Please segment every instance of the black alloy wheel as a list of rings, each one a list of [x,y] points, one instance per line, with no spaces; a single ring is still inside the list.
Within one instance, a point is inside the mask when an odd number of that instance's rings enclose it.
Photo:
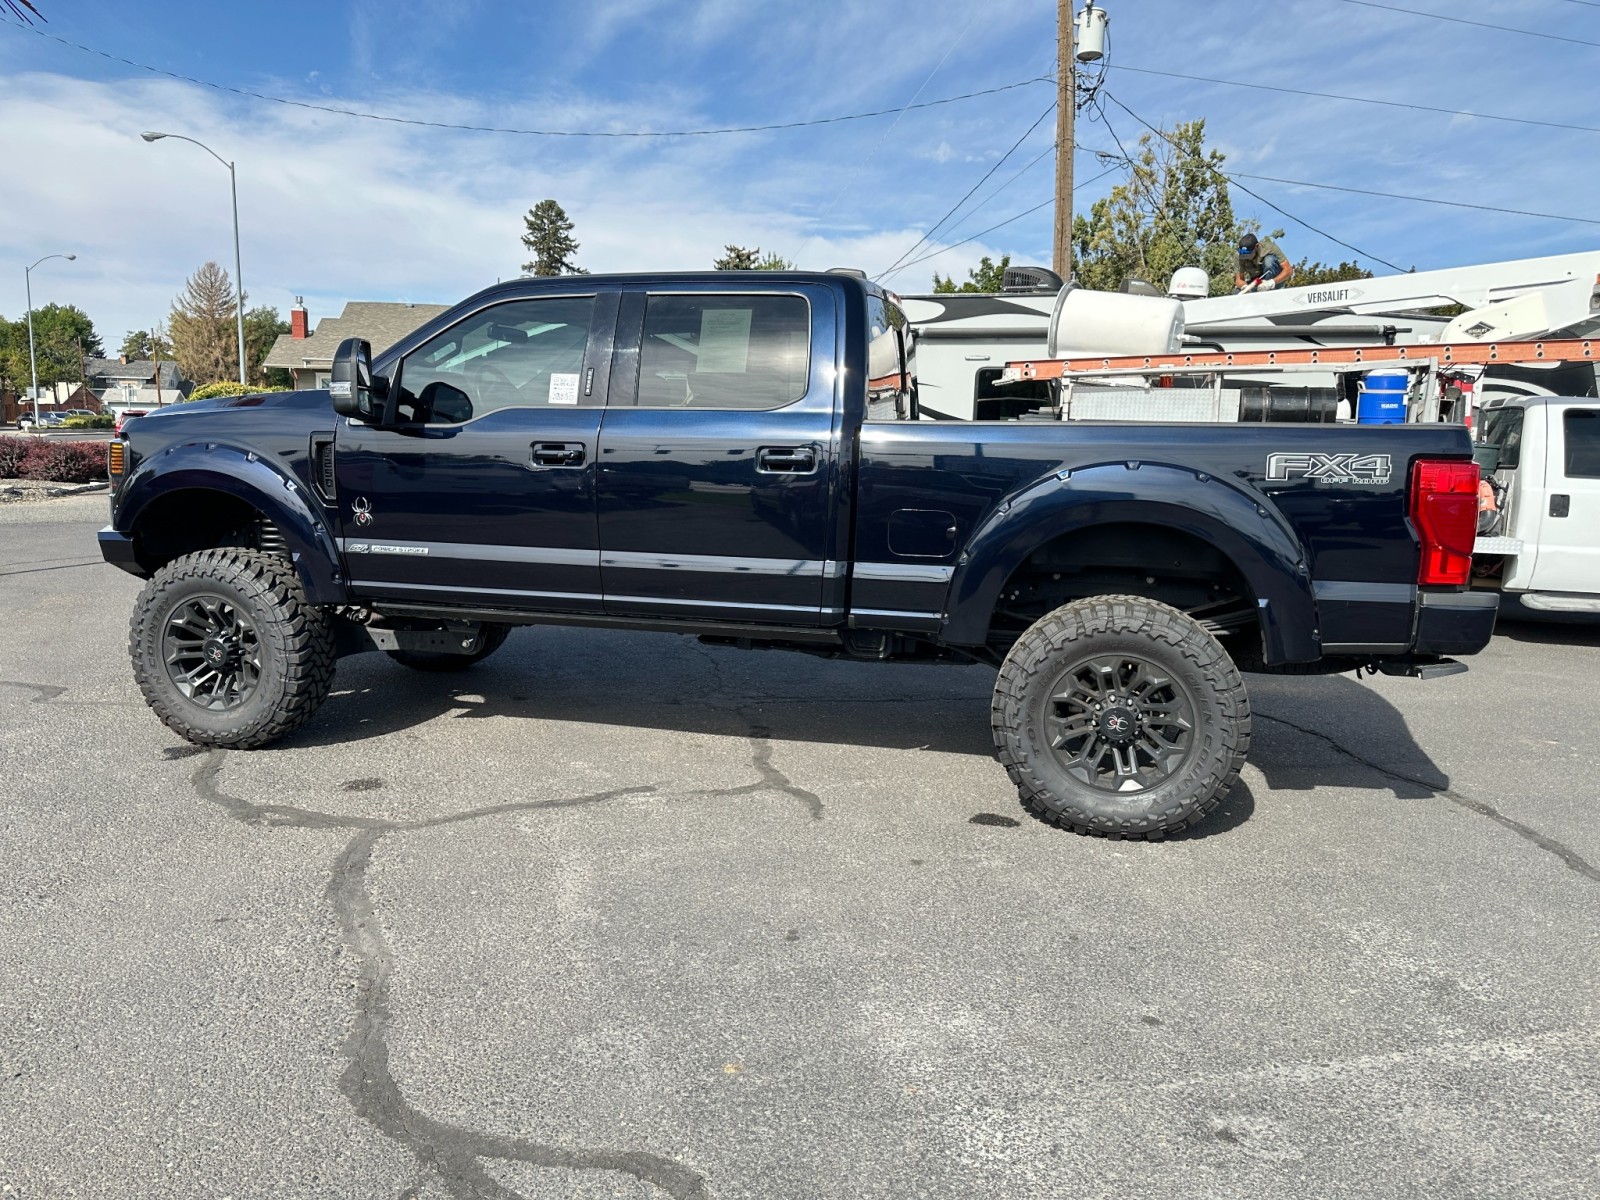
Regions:
[[[1026,807],[1041,819],[1082,834],[1132,838],[1158,838],[1193,826],[1215,809],[1236,783],[1250,746],[1250,703],[1242,679],[1227,652],[1200,623],[1173,607],[1141,597],[1121,595],[1081,599],[1046,614],[1010,646],[996,681],[991,717],[996,750]]]
[[[194,744],[249,750],[278,740],[306,722],[328,696],[335,667],[335,644],[327,611],[308,603],[292,563],[285,558],[245,548],[219,547],[179,557],[155,572],[137,599],[130,627],[129,647],[135,678],[147,703],[167,726]]]
[[[239,606],[218,593],[201,593],[180,598],[165,619],[162,637],[162,652],[169,678],[181,695],[201,708],[216,711],[238,708],[252,696],[260,682],[262,648],[256,627]]]
[[[1112,792],[1138,792],[1161,784],[1177,772],[1194,752],[1195,704],[1185,687],[1172,674],[1146,658],[1123,654],[1088,656],[1068,666],[1050,686],[1048,703],[1040,707],[1043,731],[1052,751],[1067,773],[1090,787]]]

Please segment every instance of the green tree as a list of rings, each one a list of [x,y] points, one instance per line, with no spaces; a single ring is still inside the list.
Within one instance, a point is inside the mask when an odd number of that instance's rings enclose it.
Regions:
[[[968,280],[957,286],[953,277],[941,277],[936,271],[933,276],[933,292],[938,293],[999,293],[1002,289],[1004,272],[1010,263],[1010,255],[1004,255],[997,264],[986,255],[981,259],[978,267],[970,270]]]
[[[249,380],[255,386],[290,386],[290,371],[280,368],[265,369],[261,364],[280,335],[290,332],[291,327],[275,307],[259,306],[246,311],[244,319],[246,354]]]
[[[228,379],[237,373],[236,299],[232,282],[226,271],[214,262],[208,261],[187,279],[184,290],[174,301],[169,323],[173,353],[183,377],[201,384]]]
[[[1219,151],[1206,151],[1204,120],[1182,123],[1160,138],[1148,132],[1140,138],[1128,179],[1073,220],[1074,282],[1091,289],[1115,291],[1131,278],[1141,278],[1164,290],[1174,270],[1197,265],[1210,275],[1212,295],[1231,293],[1237,265],[1237,239],[1249,227],[1236,222],[1226,179],[1219,172],[1226,158]]]
[[[151,330],[136,330],[126,333],[118,353],[130,361],[150,360],[158,357],[164,360],[172,360],[172,349],[161,327],[157,326]]]
[[[83,380],[83,358],[103,356],[103,344],[86,312],[75,306],[52,303],[33,310],[34,356],[40,387],[48,387],[60,382],[74,382]],[[31,384],[28,327],[25,316],[13,321],[0,320],[0,391],[11,390],[22,394]]]
[[[762,253],[760,247],[750,248],[728,244],[723,255],[713,262],[713,270],[754,270],[775,271],[795,269],[795,264],[775,252]]]
[[[1335,266],[1303,259],[1294,266],[1294,273],[1290,281],[1290,287],[1310,286],[1372,278],[1373,272],[1360,266],[1357,262],[1341,262]]]
[[[545,199],[537,203],[525,216],[525,231],[521,240],[525,248],[533,253],[533,259],[523,264],[523,271],[535,276],[546,277],[588,273],[575,265],[574,258],[580,245],[572,236],[574,225],[558,202],[553,199]]]

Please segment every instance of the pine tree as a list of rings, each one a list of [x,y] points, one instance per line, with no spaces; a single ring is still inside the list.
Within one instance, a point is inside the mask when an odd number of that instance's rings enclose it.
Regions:
[[[713,270],[753,270],[774,271],[795,269],[795,264],[775,252],[762,253],[760,247],[750,248],[727,243],[723,255],[713,262]]]
[[[523,264],[523,271],[534,276],[546,277],[588,273],[573,262],[580,245],[571,235],[574,226],[559,203],[551,198],[537,203],[525,216],[525,232],[521,239],[524,247],[533,253],[533,260]]]
[[[236,302],[233,286],[227,272],[214,262],[208,261],[187,280],[183,292],[175,299],[169,323],[173,354],[184,377],[201,385],[233,378],[237,370]]]

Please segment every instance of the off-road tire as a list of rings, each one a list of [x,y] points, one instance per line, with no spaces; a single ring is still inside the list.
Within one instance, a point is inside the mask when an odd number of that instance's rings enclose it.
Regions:
[[[325,612],[309,604],[291,564],[283,558],[248,549],[224,547],[181,556],[157,571],[138,596],[131,621],[129,647],[135,678],[148,705],[169,728],[191,743],[234,749],[258,748],[277,741],[305,723],[328,697],[336,662],[333,634]],[[168,674],[164,647],[168,621],[181,603],[198,596],[221,596],[247,616],[258,638],[260,670],[252,691],[234,709],[211,710],[187,698]]]
[[[1154,839],[1191,827],[1216,808],[1236,782],[1248,751],[1251,726],[1249,700],[1242,678],[1228,654],[1210,633],[1182,612],[1161,603],[1134,596],[1106,596],[1081,600],[1058,608],[1035,623],[1013,644],[1000,669],[992,700],[992,726],[999,759],[1018,789],[1023,805],[1039,819],[1084,835]],[[1044,725],[1052,687],[1073,663],[1089,655],[1115,656],[1124,653],[1139,657],[1170,675],[1185,690],[1193,716],[1188,753],[1163,781],[1139,792],[1121,792],[1092,787],[1071,776],[1049,744]]]
[[[389,650],[384,652],[394,661],[413,669],[431,672],[454,672],[464,670],[492,654],[502,646],[511,632],[512,626],[501,624],[485,623],[482,628],[482,643],[477,651],[471,654],[424,651]]]

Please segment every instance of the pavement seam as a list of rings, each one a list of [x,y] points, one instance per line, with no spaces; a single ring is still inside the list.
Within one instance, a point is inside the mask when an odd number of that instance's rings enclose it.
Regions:
[[[520,1200],[520,1195],[489,1176],[480,1160],[495,1159],[548,1168],[620,1172],[657,1187],[676,1200],[705,1200],[709,1196],[703,1176],[692,1168],[657,1154],[629,1150],[564,1148],[535,1141],[475,1132],[429,1117],[408,1103],[389,1069],[390,985],[394,956],[379,923],[365,877],[376,845],[391,833],[423,830],[506,814],[600,804],[627,796],[656,793],[654,786],[637,786],[572,797],[500,804],[410,822],[336,814],[284,804],[258,804],[223,792],[217,780],[229,752],[214,748],[196,769],[190,781],[198,795],[245,825],[355,831],[334,861],[324,893],[338,920],[344,945],[359,962],[354,1021],[341,1050],[347,1062],[339,1086],[359,1116],[411,1152],[424,1174],[429,1172],[458,1200]]]
[[[1570,869],[1592,882],[1600,883],[1600,869],[1570,847],[1501,812],[1493,806],[1465,795],[1440,782],[1407,774],[1379,763],[1349,749],[1332,736],[1315,729],[1258,711],[1253,714],[1258,718],[1281,725],[1321,741],[1340,754],[1390,779],[1419,786],[1467,811],[1485,817],[1513,833],[1537,848],[1554,856]]]

